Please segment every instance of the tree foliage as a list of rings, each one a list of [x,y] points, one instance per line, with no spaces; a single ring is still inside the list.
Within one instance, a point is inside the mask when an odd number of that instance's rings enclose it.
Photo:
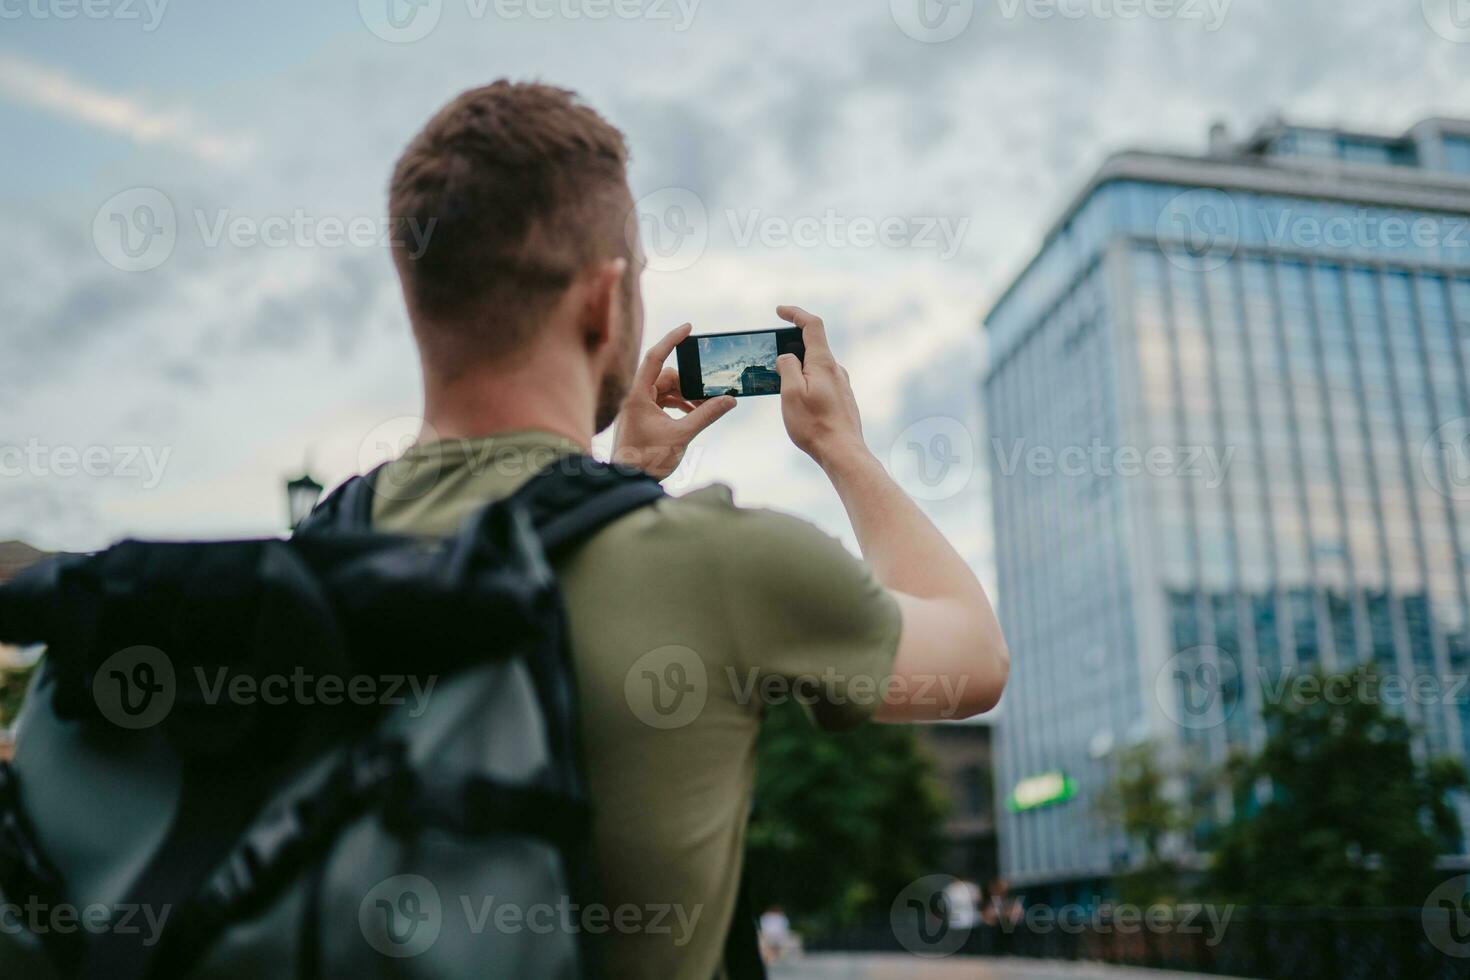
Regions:
[[[747,837],[747,859],[753,899],[758,906],[781,905],[798,926],[817,932],[854,923],[887,910],[887,903],[911,881],[936,871],[946,804],[929,759],[921,750],[911,728],[870,724],[851,732],[832,734],[818,732],[794,702],[772,707],[760,734],[755,811]]]
[[[1453,759],[1416,760],[1411,725],[1384,706],[1382,679],[1366,667],[1348,674],[1317,674],[1311,683],[1266,706],[1268,739],[1261,753],[1238,767],[1234,774],[1236,817],[1221,833],[1208,883],[1217,898],[1258,906],[1378,907],[1419,905],[1441,877],[1434,872],[1435,857],[1458,850],[1460,833],[1449,796],[1467,785],[1466,772]]]
[[[1179,897],[1181,890],[1179,865],[1168,845],[1169,841],[1187,831],[1192,823],[1188,802],[1178,799],[1170,790],[1171,784],[1182,785],[1188,777],[1166,762],[1158,746],[1150,741],[1123,749],[1117,756],[1111,780],[1101,799],[1102,813],[1121,827],[1127,837],[1142,853],[1142,861],[1120,877],[1118,883],[1121,899],[1142,905],[1169,901]]]

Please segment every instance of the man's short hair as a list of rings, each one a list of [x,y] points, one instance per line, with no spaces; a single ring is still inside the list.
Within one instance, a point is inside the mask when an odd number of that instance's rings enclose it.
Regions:
[[[411,315],[423,342],[446,347],[449,355],[496,357],[520,346],[580,271],[595,261],[631,255],[624,224],[631,205],[626,178],[628,151],[622,134],[570,91],[546,85],[503,80],[464,92],[440,110],[411,142],[396,164],[390,185],[389,208],[396,232],[394,254]],[[414,242],[414,230],[427,235],[427,244]]]

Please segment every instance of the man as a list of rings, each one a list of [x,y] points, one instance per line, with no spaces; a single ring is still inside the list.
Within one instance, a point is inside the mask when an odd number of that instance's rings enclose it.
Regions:
[[[613,522],[559,565],[578,680],[602,894],[609,916],[610,976],[707,980],[717,974],[738,883],[763,693],[772,681],[796,686],[824,726],[968,716],[994,706],[1008,674],[1008,653],[987,598],[968,566],[891,479],[864,444],[856,401],[819,318],[791,305],[777,314],[802,329],[807,356],[779,359],[783,415],[790,437],[831,477],[852,521],[867,564],[806,523],[774,512],[736,508],[722,486],[666,500]],[[381,473],[373,523],[381,530],[442,535],[561,455],[588,450],[594,435],[618,420],[614,457],[663,479],[675,469],[692,438],[735,406],[728,396],[693,405],[680,398],[677,373],[662,364],[691,329],[687,323],[657,341],[642,360],[641,248],[625,231],[632,209],[623,136],[571,93],[548,86],[500,82],[462,94],[437,114],[404,152],[391,181],[390,211],[400,228],[433,228],[422,253],[401,247],[394,255],[422,364],[425,404],[419,442]]]

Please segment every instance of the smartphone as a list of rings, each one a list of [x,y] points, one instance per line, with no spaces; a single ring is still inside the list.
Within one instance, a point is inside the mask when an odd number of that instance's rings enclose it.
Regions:
[[[778,355],[791,353],[804,361],[804,347],[800,328],[783,328],[771,330],[688,336],[676,349],[681,395],[691,401],[723,395],[742,397],[780,393],[780,377],[775,368]]]

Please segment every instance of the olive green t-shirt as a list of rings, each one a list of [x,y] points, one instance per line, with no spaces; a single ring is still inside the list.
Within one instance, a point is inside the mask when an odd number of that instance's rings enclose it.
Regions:
[[[825,727],[859,724],[877,708],[901,632],[898,604],[839,542],[795,517],[734,506],[728,488],[715,486],[660,501],[617,519],[561,560],[556,567],[569,622],[594,816],[594,833],[611,977],[706,980],[716,975],[733,910],[753,786],[756,739],[764,705],[784,699],[800,700]],[[507,496],[537,471],[578,449],[561,437],[537,432],[517,432],[477,440],[449,440],[412,448],[380,474],[373,526],[381,530],[430,535],[449,535],[488,501]]]

